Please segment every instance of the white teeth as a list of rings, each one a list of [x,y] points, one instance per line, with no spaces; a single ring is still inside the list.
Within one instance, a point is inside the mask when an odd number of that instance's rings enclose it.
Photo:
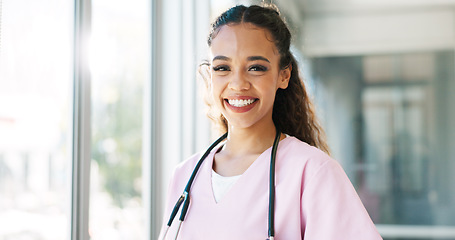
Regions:
[[[230,105],[237,107],[243,107],[253,103],[254,101],[255,103],[255,99],[239,100],[241,99],[229,99],[228,102]]]

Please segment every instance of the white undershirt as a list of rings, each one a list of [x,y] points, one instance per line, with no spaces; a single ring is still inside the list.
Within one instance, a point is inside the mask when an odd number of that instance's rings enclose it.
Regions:
[[[217,173],[212,169],[212,187],[215,200],[218,203],[230,189],[236,182],[241,176],[241,175],[226,177],[222,176]],[[289,137],[289,135],[285,133],[286,137]]]
[[[241,176],[241,175],[226,177],[220,175],[213,170],[212,171],[212,187],[215,200],[218,203],[229,190],[236,182]]]

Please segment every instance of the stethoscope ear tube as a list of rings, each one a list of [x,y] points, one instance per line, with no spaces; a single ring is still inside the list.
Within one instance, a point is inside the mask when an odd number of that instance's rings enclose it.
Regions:
[[[184,200],[185,196],[182,194],[175,205],[170,217],[169,222],[168,220],[167,226],[171,226],[174,219],[177,213],[180,208],[180,207]]]
[[[272,149],[270,165],[269,194],[269,218],[268,235],[270,240],[274,239],[275,232],[274,231],[274,220],[275,198],[275,168],[276,154],[281,135],[281,132],[280,132],[277,127],[276,132],[276,134]]]
[[[188,193],[185,190],[185,199],[184,201],[182,210],[181,215],[179,219],[182,223],[183,222],[185,217],[188,210],[189,205],[190,201],[190,197]]]
[[[183,203],[183,207],[179,220],[183,221],[186,215],[189,205],[190,202],[189,193],[191,186],[198,171],[204,160],[217,145],[227,137],[228,133],[226,133],[223,135],[214,142],[206,151],[200,159],[195,167],[182,195],[180,197],[175,205],[168,222],[167,226],[170,227],[176,215],[179,210],[182,203]]]
[[[202,163],[212,150],[214,148],[222,141],[227,137],[228,133],[226,133],[223,135],[214,142],[206,151],[202,157],[201,157],[192,173],[192,174],[185,188],[184,193],[189,194],[190,190],[191,187],[195,177]]]

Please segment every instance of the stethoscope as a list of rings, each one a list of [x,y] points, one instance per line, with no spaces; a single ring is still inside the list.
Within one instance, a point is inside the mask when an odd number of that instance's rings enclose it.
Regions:
[[[196,165],[186,186],[182,194],[176,203],[173,210],[171,214],[163,235],[162,239],[164,240],[173,221],[183,202],[183,207],[180,216],[179,220],[179,224],[176,235],[174,239],[177,239],[182,224],[185,218],[190,202],[190,190],[196,175],[203,162],[205,159],[215,147],[227,137],[228,133],[225,133],[210,146],[203,155],[200,159]],[[265,240],[273,240],[275,235],[274,228],[274,216],[275,194],[275,162],[277,149],[281,134],[281,133],[277,128],[276,134],[272,148],[271,155],[270,167],[269,180],[269,201],[268,224],[268,238]]]

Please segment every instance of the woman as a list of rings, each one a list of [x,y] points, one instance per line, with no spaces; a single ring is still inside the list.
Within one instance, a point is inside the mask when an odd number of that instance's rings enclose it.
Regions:
[[[188,194],[191,201],[182,226],[175,222],[167,232],[165,224],[159,238],[173,239],[178,232],[178,239],[264,239],[268,236],[280,239],[303,239],[318,240],[351,239],[373,240],[381,239],[348,178],[338,163],[329,157],[322,129],[316,119],[311,102],[299,76],[298,66],[290,51],[291,34],[274,6],[236,6],[221,14],[213,24],[208,40],[211,55],[209,64],[211,77],[207,81],[210,99],[211,116],[227,133],[226,141],[209,153],[201,165],[187,194],[181,194],[202,154],[195,154],[177,167],[170,185],[165,217],[171,215],[176,200],[180,198],[182,203]],[[275,162],[274,177],[269,177],[270,164],[274,142],[278,143]],[[269,209],[271,205],[276,208],[271,210],[274,220],[269,225]],[[274,187],[269,195],[269,179],[275,179]]]

